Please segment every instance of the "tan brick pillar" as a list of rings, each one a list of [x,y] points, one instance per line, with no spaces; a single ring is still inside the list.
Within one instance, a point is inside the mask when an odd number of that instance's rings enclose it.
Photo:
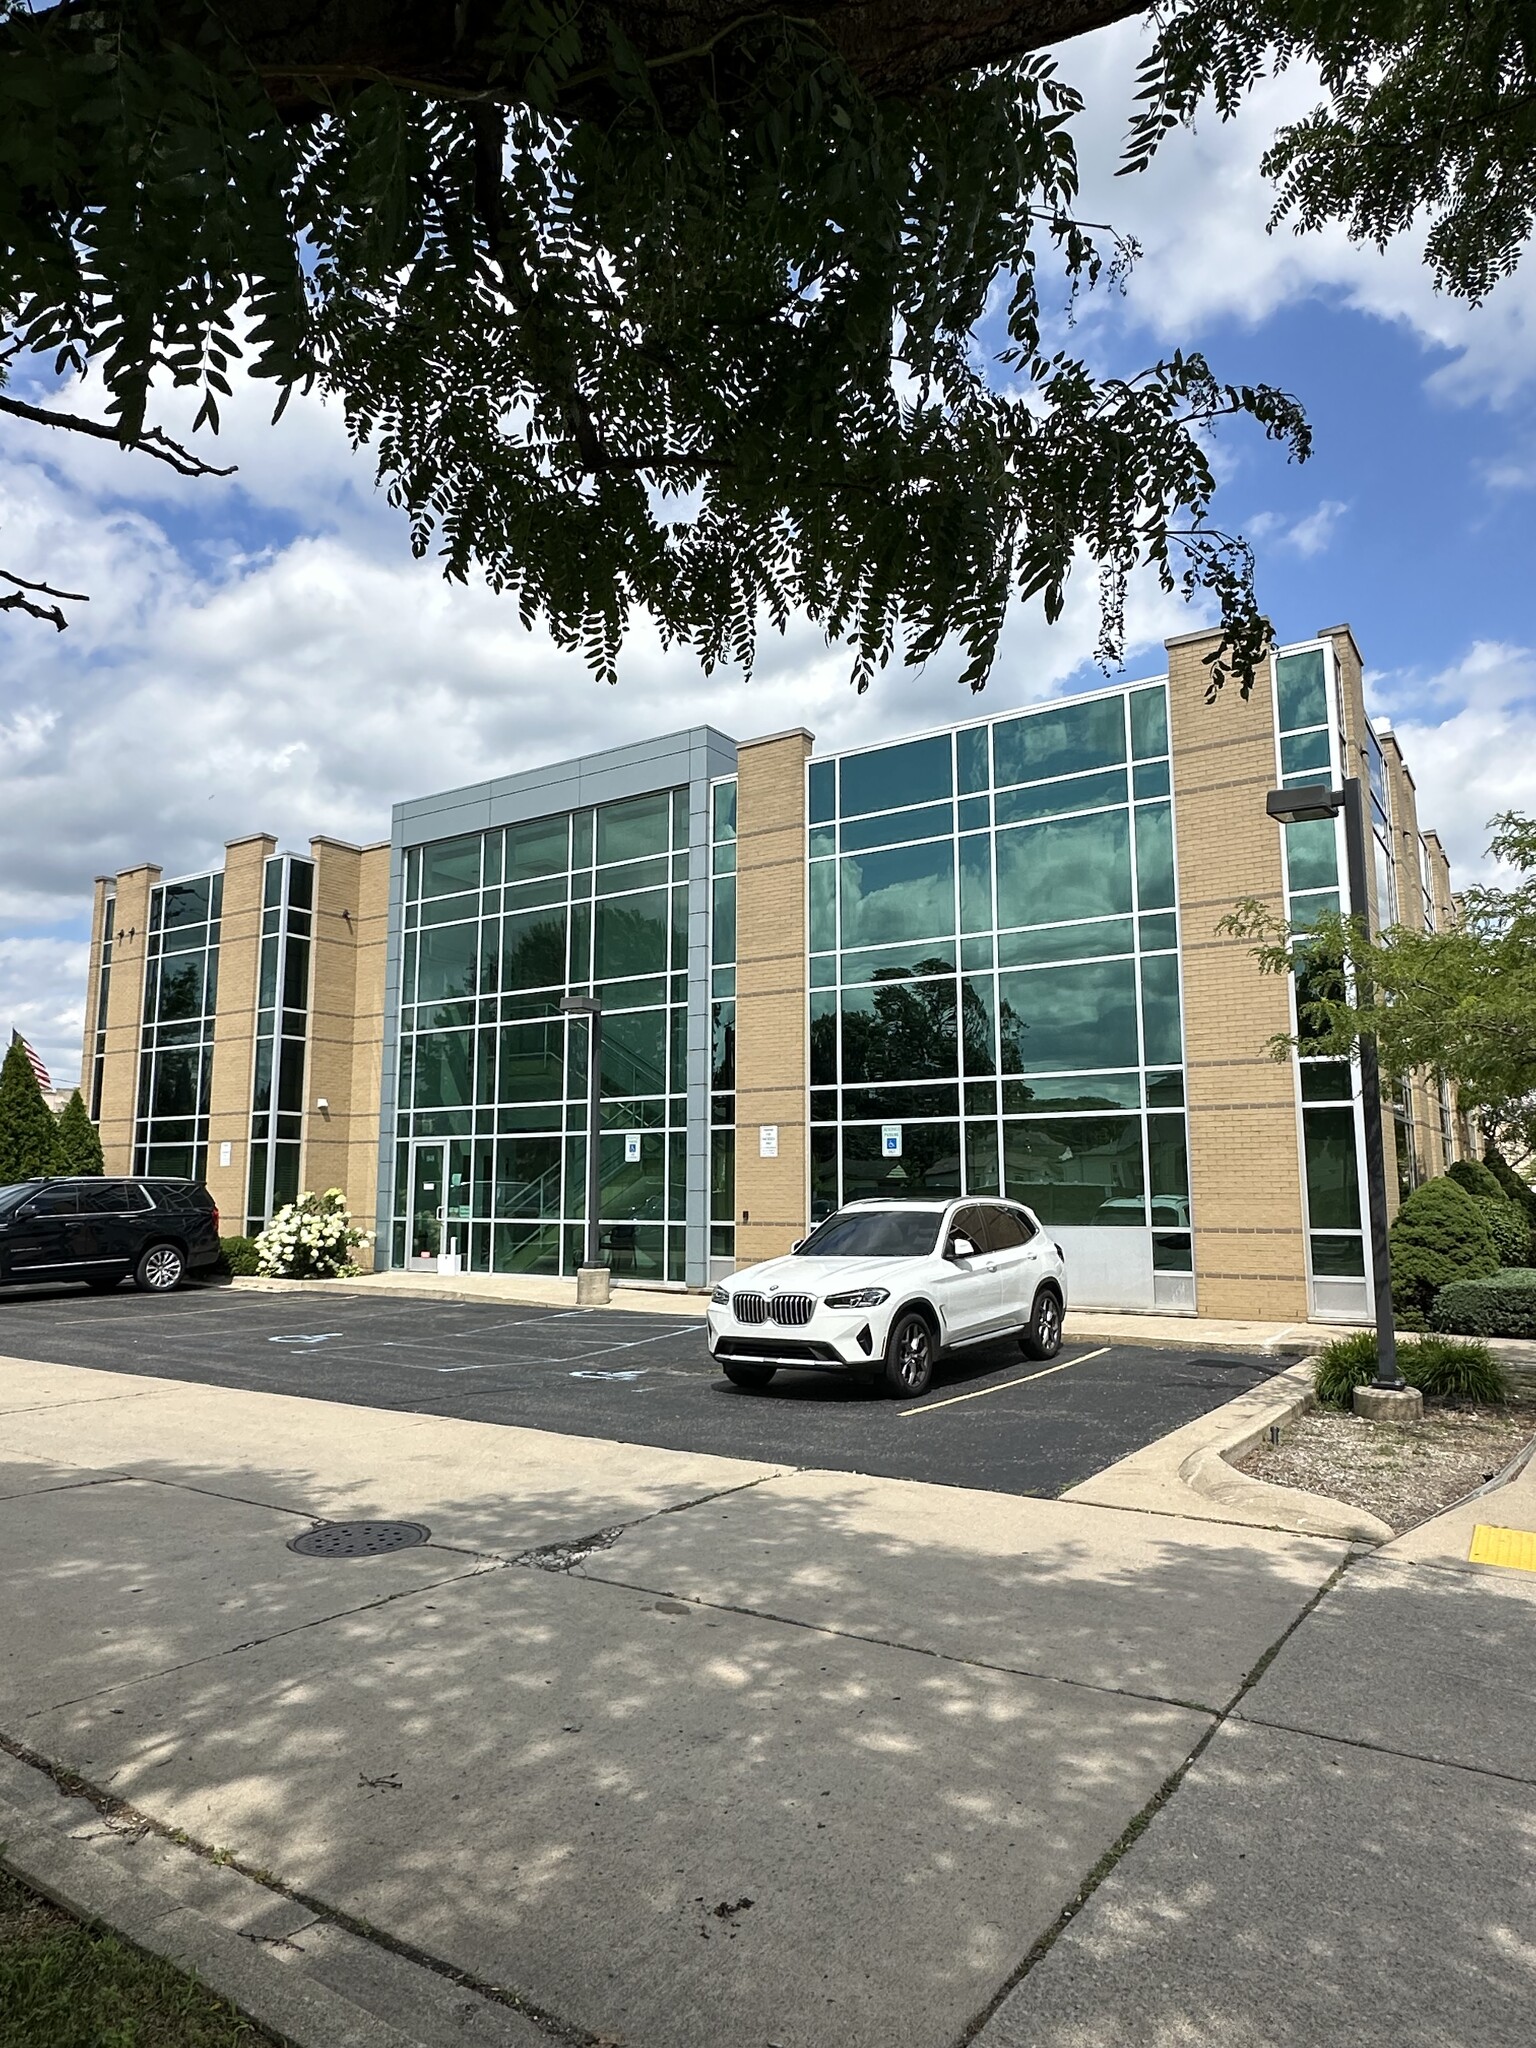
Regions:
[[[1267,666],[1246,702],[1231,682],[1212,706],[1203,699],[1210,674],[1202,659],[1218,636],[1199,633],[1167,643],[1184,1008],[1193,1239],[1198,1310],[1203,1316],[1303,1320],[1308,1308],[1298,1126],[1291,1064],[1269,1059],[1265,1041],[1291,1029],[1287,983],[1260,974],[1247,943],[1217,934],[1215,927],[1240,898],[1251,896],[1283,911],[1281,829],[1267,817],[1263,798],[1276,779],[1273,718]]]
[[[112,970],[108,994],[106,1040],[100,1133],[107,1173],[131,1172],[143,1013],[145,968],[150,897],[162,874],[161,867],[149,864],[119,873],[117,878]]]
[[[278,844],[271,834],[255,834],[226,843],[219,949],[217,1009],[215,1013],[206,1180],[220,1211],[223,1234],[243,1234],[247,1206],[253,1053],[257,1019],[264,867]],[[222,1145],[230,1146],[230,1164],[221,1165]]]
[[[809,1198],[807,1018],[807,931],[806,763],[814,737],[802,728],[740,745],[738,752],[737,844],[736,1144],[736,1260],[742,1266],[786,1252],[806,1232]],[[762,1157],[762,1128],[777,1130],[777,1156]]]
[[[80,1074],[80,1091],[86,1106],[90,1108],[106,911],[116,883],[113,877],[95,877],[82,1037],[82,1050]]]
[[[316,874],[302,1184],[317,1191],[335,1186],[343,1189],[356,1224],[367,1232],[375,1229],[384,951],[387,934],[388,845],[361,848],[324,836],[310,839]]]

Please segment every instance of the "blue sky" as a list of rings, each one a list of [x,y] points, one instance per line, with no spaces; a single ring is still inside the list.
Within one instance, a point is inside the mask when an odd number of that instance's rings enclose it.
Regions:
[[[320,831],[361,840],[385,835],[392,800],[704,719],[742,736],[804,722],[829,746],[935,724],[979,708],[953,688],[960,661],[883,675],[863,700],[848,689],[849,658],[803,624],[765,642],[756,679],[713,678],[638,630],[611,693],[482,589],[446,587],[431,564],[411,563],[403,523],[381,503],[334,416],[302,400],[271,430],[264,397],[234,405],[215,455],[241,470],[230,483],[185,483],[143,460],[16,426],[0,441],[0,562],[93,594],[68,634],[0,616],[0,1033],[21,1027],[62,1079],[77,1074],[90,878],[148,858],[181,873],[217,859],[223,839],[265,828],[293,845]],[[1348,619],[1366,656],[1372,710],[1396,724],[1420,787],[1420,820],[1442,831],[1463,876],[1479,862],[1487,817],[1507,805],[1536,812],[1536,639],[1528,566],[1536,536],[1536,269],[1515,276],[1478,310],[1439,297],[1407,242],[1379,255],[1328,236],[1266,235],[1269,194],[1255,166],[1276,121],[1311,105],[1310,82],[1295,75],[1266,86],[1238,124],[1177,137],[1145,178],[1112,179],[1140,31],[1133,22],[1067,49],[1061,65],[1090,98],[1080,133],[1087,214],[1136,233],[1146,253],[1125,297],[1101,295],[1084,308],[1071,342],[1101,367],[1135,370],[1174,345],[1203,348],[1223,377],[1280,384],[1303,398],[1317,432],[1314,460],[1298,469],[1250,428],[1222,433],[1218,517],[1257,545],[1262,599],[1284,640]],[[1013,618],[983,708],[999,708],[1094,682],[1095,580],[1084,573],[1054,629],[1034,611]],[[1158,673],[1162,638],[1205,622],[1147,586],[1133,593],[1128,674]]]

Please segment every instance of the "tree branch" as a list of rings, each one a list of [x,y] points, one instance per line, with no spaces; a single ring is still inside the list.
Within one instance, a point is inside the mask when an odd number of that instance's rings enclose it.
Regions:
[[[141,452],[165,463],[180,475],[190,478],[226,477],[235,473],[236,465],[220,468],[205,461],[157,428],[152,428],[136,439],[124,443],[112,427],[84,417],[35,406],[0,393],[0,411],[37,424],[83,434],[90,437],[108,441],[127,452]]]
[[[0,598],[0,611],[19,610],[36,619],[53,624],[58,631],[65,631],[68,623],[58,603],[48,606],[38,604],[25,593],[35,593],[65,602],[89,602],[87,594],[62,591],[44,582],[28,581],[0,567],[0,580],[16,587]]]

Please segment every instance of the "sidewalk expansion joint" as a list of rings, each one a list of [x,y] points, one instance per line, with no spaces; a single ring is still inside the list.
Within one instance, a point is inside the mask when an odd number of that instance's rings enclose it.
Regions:
[[[314,1918],[296,1934],[316,1925],[331,1925],[376,1948],[526,2019],[563,2048],[613,2048],[613,2044],[577,2023],[565,2020],[509,1986],[490,1982],[359,1918],[236,1857],[162,1823],[66,1767],[0,1731],[0,1750],[49,1779],[63,1797],[79,1798],[124,1831],[152,1835],[210,1865],[228,1868],[269,1894],[305,1908]],[[278,1940],[246,1936],[257,1949],[280,1949],[294,1942],[293,1934]]]
[[[1397,1760],[1410,1761],[1431,1767],[1526,1787],[1536,1785],[1536,1774],[1525,1775],[1392,1746],[1388,1744],[1301,1727],[1288,1722],[1235,1713],[1231,1717],[1246,1726],[1290,1734],[1328,1746],[1337,1746]]]
[[[456,1571],[415,1586],[400,1588],[367,1601],[238,1643],[202,1656],[126,1678],[67,1699],[31,1709],[25,1717],[31,1719],[148,1684],[186,1670],[211,1665],[277,1641],[316,1629],[434,1591],[508,1569],[503,1561],[491,1559],[481,1569]]]
[[[799,1468],[777,1469],[743,1482],[653,1510],[629,1520],[605,1526],[585,1536],[557,1540],[531,1547],[511,1557],[511,1564],[556,1573],[570,1573],[588,1557],[614,1547],[627,1533],[663,1516],[676,1515],[781,1478],[792,1476]]]
[[[954,2048],[966,2048],[980,2033],[1008,1997],[1041,1962],[1163,1808],[1170,1802],[1200,1758],[1294,1633],[1338,1584],[1352,1560],[1345,1558],[1256,1661],[1225,1708],[1217,1711],[1209,1728],[1200,1736],[1182,1763],[1177,1766],[1087,1874],[1074,1895],[1049,1928],[1044,1931],[982,2009],[960,2030]]]
[[[591,1583],[659,1598],[677,1600],[704,1613],[718,1613],[767,1622],[833,1638],[925,1657],[961,1668],[982,1670],[1112,1697],[1131,1699],[1217,1717],[1224,1710],[1206,1703],[1032,1669],[1028,1666],[1004,1664],[977,1657],[957,1655],[941,1649],[731,1602],[714,1600],[592,1572],[580,1574]]]

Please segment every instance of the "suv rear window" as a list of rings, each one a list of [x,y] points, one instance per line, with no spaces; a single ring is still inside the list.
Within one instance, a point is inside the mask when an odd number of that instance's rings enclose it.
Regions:
[[[934,1252],[942,1219],[941,1210],[892,1209],[836,1213],[821,1224],[798,1248],[798,1255],[825,1257],[926,1257]]]

